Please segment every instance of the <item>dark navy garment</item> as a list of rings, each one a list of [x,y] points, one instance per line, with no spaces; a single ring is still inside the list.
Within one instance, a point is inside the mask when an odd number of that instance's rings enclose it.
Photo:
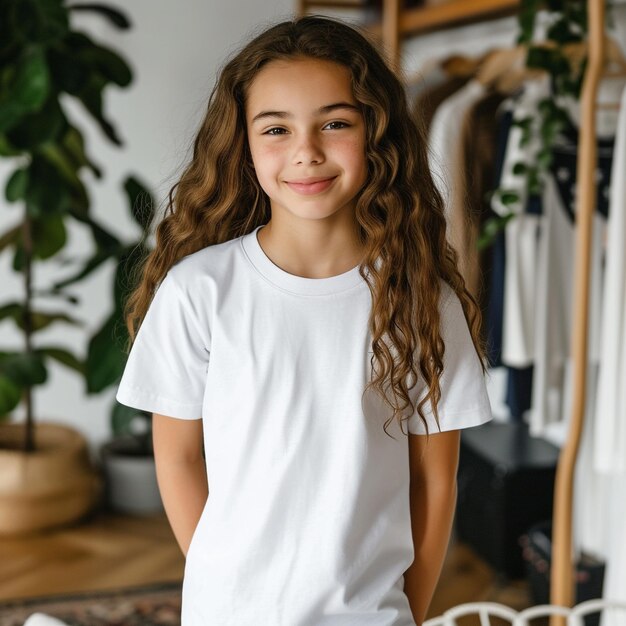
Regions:
[[[487,311],[486,335],[487,341],[487,354],[490,364],[494,367],[501,366],[503,323],[505,266],[505,240],[504,231],[500,231],[496,236],[491,249],[492,256]],[[494,169],[494,189],[498,188],[501,178],[509,133],[512,125],[513,115],[512,110],[504,110],[497,120],[498,128],[496,154],[496,161]]]
[[[577,178],[576,174],[577,162],[578,131],[572,126],[568,126],[561,135],[553,150],[553,160],[551,166],[551,172],[556,183],[562,206],[571,221],[575,223],[575,195]],[[609,194],[615,138],[598,138],[596,146],[597,151],[596,188],[596,207],[602,216],[608,218],[609,204]]]
[[[505,277],[506,251],[505,234],[503,229],[497,235],[491,249],[492,257],[487,312],[487,353],[491,367],[503,366],[502,359],[503,324]],[[522,421],[524,412],[530,408],[531,400],[533,366],[518,368],[507,366],[507,380],[505,402],[509,408],[511,416],[516,421]],[[494,188],[499,187],[509,133],[513,119],[513,111],[505,110],[498,118],[498,143],[496,153],[497,161],[495,165]],[[529,196],[526,212],[540,212],[540,198],[536,196]]]

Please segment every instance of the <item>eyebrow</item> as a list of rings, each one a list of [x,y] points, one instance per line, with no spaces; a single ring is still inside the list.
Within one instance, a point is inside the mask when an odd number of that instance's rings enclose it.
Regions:
[[[337,103],[331,104],[320,107],[317,111],[318,114],[324,114],[329,113],[338,109],[345,109],[357,112],[361,112],[358,107],[347,102],[339,102]],[[267,118],[273,118],[275,117],[283,119],[288,118],[292,118],[293,114],[283,111],[263,111],[252,118],[252,123]]]

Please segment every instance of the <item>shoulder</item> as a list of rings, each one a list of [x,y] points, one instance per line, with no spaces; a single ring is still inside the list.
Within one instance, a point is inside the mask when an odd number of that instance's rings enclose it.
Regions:
[[[210,284],[219,284],[225,280],[232,279],[233,269],[242,253],[240,242],[240,237],[217,244],[207,246],[178,260],[169,270],[167,278],[185,291],[194,291],[199,288],[206,287]]]

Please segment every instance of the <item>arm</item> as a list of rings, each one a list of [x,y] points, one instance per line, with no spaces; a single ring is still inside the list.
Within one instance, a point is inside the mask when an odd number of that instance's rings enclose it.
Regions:
[[[205,463],[202,454],[202,420],[183,420],[153,413],[153,441],[158,485],[168,519],[176,539],[185,557],[208,496],[208,484]]]
[[[412,533],[415,552],[414,562],[405,573],[404,590],[407,596],[416,624],[420,625],[424,620],[441,572],[450,536],[456,503],[456,478],[458,463],[460,434],[458,430],[431,434],[427,442],[426,436],[409,434],[410,480],[410,501]]]

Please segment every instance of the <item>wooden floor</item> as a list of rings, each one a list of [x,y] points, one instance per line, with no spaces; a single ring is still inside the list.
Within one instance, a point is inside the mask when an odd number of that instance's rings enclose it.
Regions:
[[[115,589],[127,586],[182,580],[184,561],[164,514],[136,517],[99,511],[79,525],[22,539],[0,539],[0,600],[74,592]],[[429,617],[439,615],[443,610],[464,602],[483,600],[496,601],[520,610],[530,605],[527,587],[523,581],[513,582],[503,581],[468,547],[452,541],[438,588],[429,611]]]

